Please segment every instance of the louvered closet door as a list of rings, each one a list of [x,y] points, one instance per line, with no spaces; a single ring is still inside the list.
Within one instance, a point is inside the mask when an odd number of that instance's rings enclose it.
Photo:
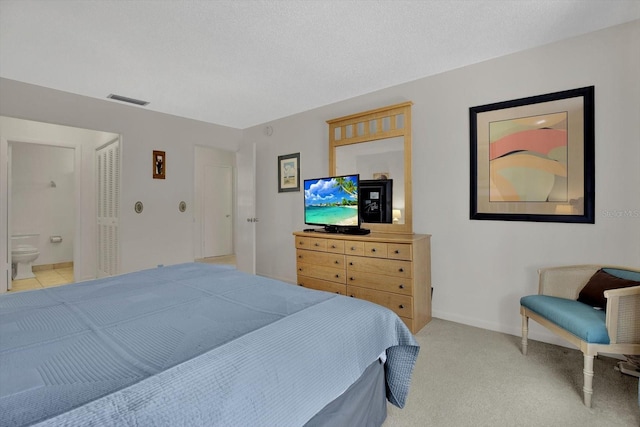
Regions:
[[[118,139],[97,150],[98,199],[98,216],[97,220],[98,234],[98,277],[112,276],[119,272],[119,255],[118,250],[119,246],[118,233],[119,198],[120,144]]]

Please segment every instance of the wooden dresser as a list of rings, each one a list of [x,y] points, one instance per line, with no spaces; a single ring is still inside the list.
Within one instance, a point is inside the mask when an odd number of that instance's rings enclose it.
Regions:
[[[384,306],[396,312],[414,334],[427,324],[431,319],[430,235],[410,234],[412,235],[373,233],[363,236],[324,233],[320,232],[294,232],[297,261],[297,282],[300,286],[337,293],[367,300]]]

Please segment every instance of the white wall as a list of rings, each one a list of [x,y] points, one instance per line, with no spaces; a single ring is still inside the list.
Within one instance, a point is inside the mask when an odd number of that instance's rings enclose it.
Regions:
[[[210,146],[235,152],[242,137],[242,131],[226,127],[159,113],[111,101],[94,99],[5,79],[0,79],[0,115],[16,118],[110,132],[122,135],[121,211],[119,220],[121,249],[121,272],[129,272],[162,264],[166,265],[193,261],[193,223],[194,145]],[[152,178],[152,150],[166,151],[166,180]],[[133,207],[137,200],[144,202],[144,211],[140,214],[135,213]],[[179,212],[178,205],[181,200],[185,201],[188,207],[185,213]]]
[[[52,264],[73,261],[73,248],[75,225],[75,154],[72,148],[23,143],[11,143],[12,177],[11,205],[12,211],[12,234],[39,234],[38,245],[39,257],[34,261],[33,265]],[[58,243],[51,243],[50,236],[62,236],[62,241]]]
[[[258,234],[257,273],[295,282],[296,273],[292,232],[303,227],[302,193],[277,193],[276,156],[300,151],[302,179],[328,174],[328,136],[326,120],[408,100],[413,101],[413,219],[415,232],[432,234],[432,279],[434,288],[433,313],[435,317],[520,335],[519,297],[537,291],[536,269],[543,266],[576,263],[609,263],[640,267],[640,43],[640,20],[627,24],[422,79],[269,123],[274,129],[272,137],[264,136],[261,125],[245,130],[245,137],[258,141]],[[595,225],[581,224],[486,221],[469,221],[469,107],[591,85],[595,85],[596,197]],[[531,325],[531,338],[552,341],[556,340],[538,325]]]

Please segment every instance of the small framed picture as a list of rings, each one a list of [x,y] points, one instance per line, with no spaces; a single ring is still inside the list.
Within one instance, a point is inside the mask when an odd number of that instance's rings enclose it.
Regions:
[[[295,192],[300,191],[300,153],[278,156],[278,192]]]
[[[386,180],[390,178],[390,176],[389,172],[375,172],[377,173],[373,173],[373,179],[376,180]]]
[[[153,153],[153,179],[165,179],[166,175],[166,157],[164,151],[160,151],[154,150]]]

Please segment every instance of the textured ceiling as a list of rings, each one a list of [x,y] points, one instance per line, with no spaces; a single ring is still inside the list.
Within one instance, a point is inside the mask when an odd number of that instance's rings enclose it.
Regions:
[[[134,0],[0,0],[0,73],[2,77],[102,99],[112,93],[151,102],[147,107],[138,107],[242,129],[391,86],[640,18],[640,0],[460,0],[390,1],[330,0],[316,1],[272,0],[256,1]]]

